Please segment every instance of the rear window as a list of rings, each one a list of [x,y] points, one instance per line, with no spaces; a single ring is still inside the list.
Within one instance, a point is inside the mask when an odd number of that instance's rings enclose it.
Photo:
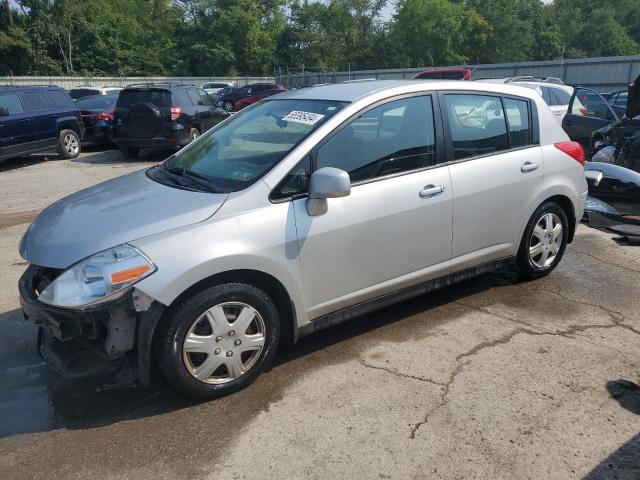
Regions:
[[[107,95],[103,96],[101,95],[99,96],[88,97],[77,101],[76,104],[79,108],[84,109],[108,109],[112,108],[115,104],[117,99],[117,95]]]
[[[63,91],[59,90],[47,90],[46,94],[52,106],[55,108],[73,107],[74,104],[69,95]]]
[[[570,101],[571,95],[563,90],[558,88],[553,88],[553,90],[561,105],[568,105]]]
[[[164,107],[172,105],[172,96],[170,91],[163,89],[137,89],[127,90],[125,89],[120,92],[116,106],[119,108],[128,108],[137,103],[151,103],[158,107]]]
[[[100,89],[86,88],[74,88],[70,90],[69,91],[69,95],[74,99],[78,99],[87,96],[98,94],[100,93]]]

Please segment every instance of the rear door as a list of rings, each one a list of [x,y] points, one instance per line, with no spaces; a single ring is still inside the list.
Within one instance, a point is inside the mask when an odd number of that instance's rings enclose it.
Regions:
[[[24,104],[32,114],[35,138],[37,142],[42,143],[44,147],[55,145],[57,139],[56,116],[53,111],[49,106],[48,102],[44,95],[40,91],[34,90],[32,91],[25,91],[20,94]]]
[[[574,92],[571,98],[568,111],[563,120],[562,127],[572,140],[581,143],[585,151],[589,151],[592,133],[596,130],[617,120],[618,117],[604,98],[599,94],[593,90],[583,87],[577,87]]]
[[[8,93],[6,94],[0,94],[0,158],[5,158],[20,154],[34,149],[35,139],[32,116],[26,109],[20,97],[17,93]]]
[[[518,247],[520,231],[542,189],[543,158],[537,137],[532,102],[527,98],[499,96],[495,94],[458,92],[443,92],[441,98],[447,140],[453,195],[453,218],[452,271],[458,271],[490,261],[514,255]]]

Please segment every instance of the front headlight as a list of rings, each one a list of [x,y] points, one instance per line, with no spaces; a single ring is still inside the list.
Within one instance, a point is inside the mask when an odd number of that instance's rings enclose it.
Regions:
[[[140,251],[131,246],[125,244],[100,252],[77,263],[64,272],[45,288],[38,298],[42,302],[51,305],[65,307],[79,307],[98,302],[123,292],[128,286],[155,272],[156,268]]]

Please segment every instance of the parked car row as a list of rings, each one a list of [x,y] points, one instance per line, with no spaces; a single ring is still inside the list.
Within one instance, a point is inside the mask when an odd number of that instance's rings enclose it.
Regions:
[[[176,83],[147,83],[130,85],[124,88],[82,86],[66,90],[53,86],[0,86],[0,160],[48,150],[54,146],[64,158],[75,158],[80,154],[82,142],[89,142],[95,145],[116,145],[127,159],[136,157],[142,148],[181,148],[227,117],[233,112],[287,90],[275,84],[253,84],[238,88],[226,82],[208,82],[201,87]]]

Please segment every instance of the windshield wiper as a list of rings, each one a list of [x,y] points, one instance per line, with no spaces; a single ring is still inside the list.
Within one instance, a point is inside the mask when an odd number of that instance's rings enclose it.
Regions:
[[[223,193],[221,189],[208,177],[192,170],[181,167],[177,167],[169,166],[166,162],[164,165],[164,169],[174,175],[189,179],[192,183],[204,188],[209,191],[213,193]]]

